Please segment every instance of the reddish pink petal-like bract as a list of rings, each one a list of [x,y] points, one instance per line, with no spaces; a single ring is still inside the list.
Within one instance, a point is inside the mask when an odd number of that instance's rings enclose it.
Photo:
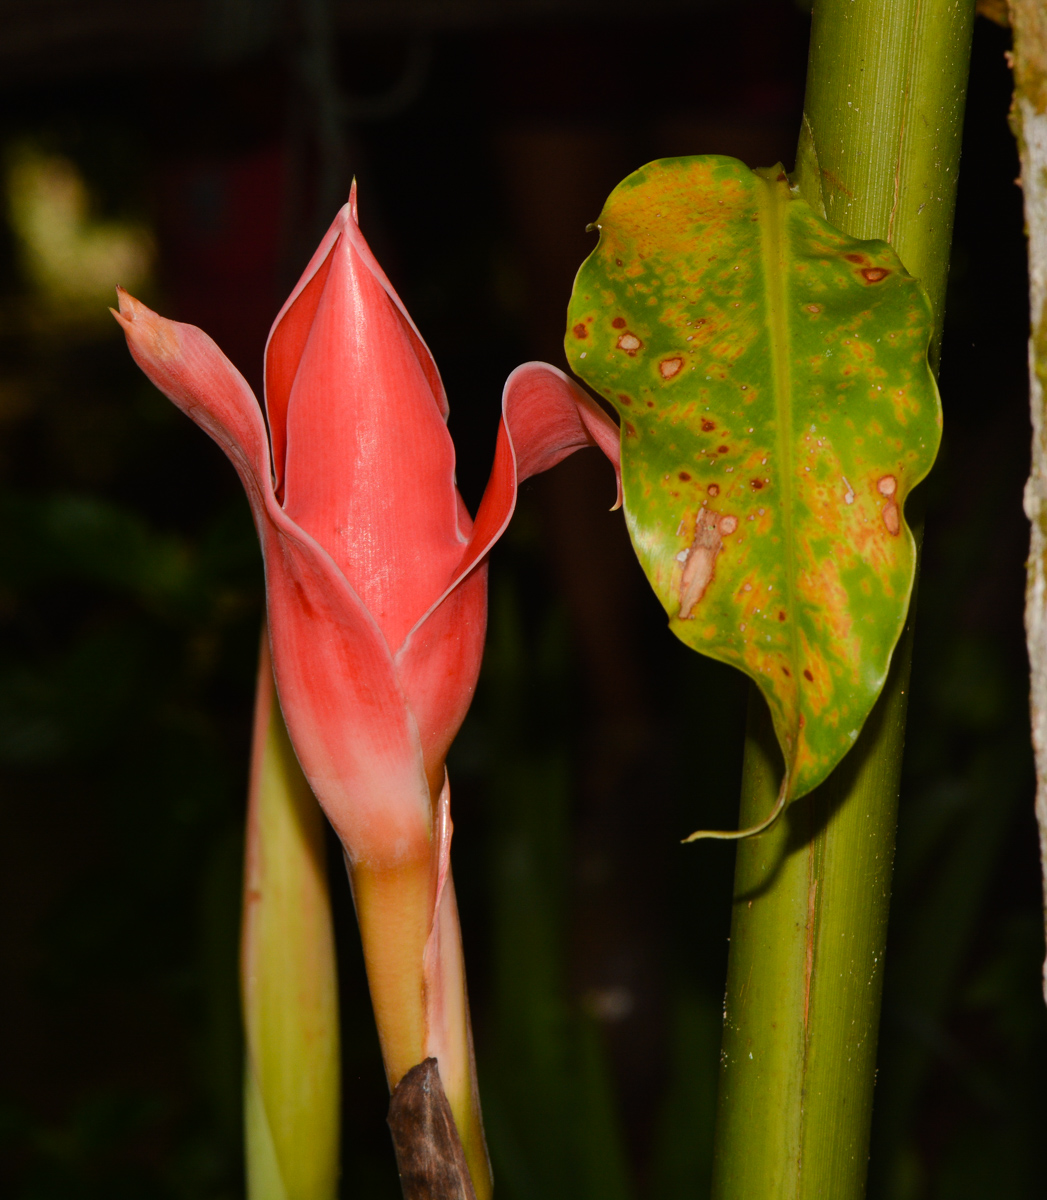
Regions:
[[[450,868],[450,792],[443,761],[473,696],[485,638],[487,554],[512,517],[519,483],[585,445],[598,445],[619,469],[619,430],[598,405],[560,371],[540,362],[518,367],[505,383],[493,470],[473,523],[454,484],[454,450],[446,427],[447,401],[432,356],[358,230],[353,191],[275,322],[266,349],[266,416],[240,373],[202,330],[162,318],[121,290],[118,317],[135,360],[159,389],[214,438],[234,464],[247,493],[263,550],[273,671],[285,720],[302,768],[345,848],[358,909],[368,975],[390,1087],[423,1058],[435,1054],[479,1198],[490,1197],[490,1177],[475,1082],[459,927]]]
[[[445,395],[431,355],[357,228],[354,196],[339,214],[273,326],[266,353],[268,435],[259,404],[241,375],[203,331],[160,317],[121,290],[119,315],[133,356],[157,387],[212,436],[230,457],[246,489],[263,547],[274,668],[285,717],[300,761],[352,861],[391,864],[418,852],[431,833],[432,803],[443,786],[443,759],[470,703],[479,669],[486,621],[486,555],[511,518],[519,483],[583,446],[598,445],[618,467],[618,429],[597,404],[555,367],[536,362],[516,368],[505,385],[494,467],[474,524],[470,522],[453,484],[453,449],[447,432]],[[359,454],[352,421],[364,423],[381,453]],[[309,489],[309,464],[320,457],[324,487]],[[353,459],[349,469],[326,452],[334,445]],[[366,601],[374,598],[383,610],[375,614]],[[370,577],[386,572],[381,587]]]

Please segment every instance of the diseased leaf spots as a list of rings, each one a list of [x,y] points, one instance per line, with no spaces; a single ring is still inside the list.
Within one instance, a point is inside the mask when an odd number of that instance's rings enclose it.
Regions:
[[[687,645],[747,672],[767,699],[788,768],[786,796],[796,799],[823,781],[853,744],[880,691],[905,618],[914,578],[915,547],[903,515],[905,497],[934,462],[940,438],[941,406],[926,356],[933,326],[927,299],[886,242],[854,240],[834,229],[793,193],[781,168],[755,171],[725,156],[657,160],[616,187],[599,219],[600,243],[579,271],[570,305],[566,347],[572,368],[614,406],[621,416],[624,505],[634,548],[678,635]]]

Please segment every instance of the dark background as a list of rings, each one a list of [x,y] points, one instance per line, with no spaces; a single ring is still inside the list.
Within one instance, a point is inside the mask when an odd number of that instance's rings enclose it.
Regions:
[[[364,231],[433,349],[449,388],[462,491],[475,508],[491,462],[502,380],[520,360],[562,361],[561,326],[573,273],[593,242],[583,230],[620,177],[658,155],[720,151],[757,165],[791,161],[802,101],[808,18],[788,0],[727,4],[561,0],[210,0],[0,0],[0,640],[0,1190],[12,1200],[230,1200],[243,1194],[236,958],[246,761],[262,593],[260,564],[246,505],[226,459],[137,373],[105,308],[118,281],[166,314],[204,326],[254,382],[268,325],[356,174]],[[492,559],[491,630],[478,700],[454,748],[455,856],[487,1124],[500,1196],[510,1200],[699,1198],[707,1194],[733,853],[728,845],[679,846],[680,835],[736,820],[746,685],[675,641],[629,550],[606,463],[585,453],[524,488],[518,517]],[[875,1200],[1032,1200],[1046,1193],[1047,1023],[1038,980],[1043,943],[1021,618],[1027,531],[1020,500],[1028,462],[1025,262],[1016,152],[1008,127],[1007,31],[980,19],[976,31],[942,366],[946,440],[931,480],[879,1066],[871,1193]],[[332,854],[343,975],[346,1197],[393,1198],[398,1188],[384,1124],[384,1084],[347,889]]]

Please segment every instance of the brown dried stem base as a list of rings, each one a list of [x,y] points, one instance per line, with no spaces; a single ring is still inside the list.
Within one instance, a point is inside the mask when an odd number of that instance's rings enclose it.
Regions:
[[[387,1120],[392,1135],[404,1200],[476,1200],[462,1145],[450,1106],[443,1089],[436,1058],[429,1057],[406,1073],[396,1087],[391,1098]]]

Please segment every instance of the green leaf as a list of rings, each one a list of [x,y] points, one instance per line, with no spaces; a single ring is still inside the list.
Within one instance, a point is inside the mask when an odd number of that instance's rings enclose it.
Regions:
[[[600,243],[579,271],[570,305],[566,348],[571,367],[621,414],[624,506],[633,545],[676,635],[689,646],[748,673],[767,700],[787,765],[780,803],[802,796],[824,780],[852,746],[883,685],[912,592],[916,548],[902,512],[906,495],[930,470],[940,441],[941,402],[926,358],[933,325],[927,298],[886,242],[853,240],[833,228],[793,191],[781,167],[753,171],[735,159],[714,155],[660,160],[638,170],[614,189],[599,219]]]

